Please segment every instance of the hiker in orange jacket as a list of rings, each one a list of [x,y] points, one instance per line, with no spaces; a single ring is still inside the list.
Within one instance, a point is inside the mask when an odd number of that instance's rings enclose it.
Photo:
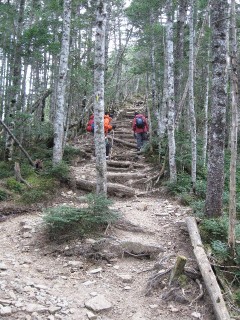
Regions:
[[[111,124],[112,118],[110,116],[109,112],[105,112],[104,119],[104,129],[105,137],[113,128]]]
[[[112,118],[110,116],[109,112],[105,112],[104,119],[104,131],[105,135],[106,149],[106,159],[110,158],[109,157],[109,155],[112,145],[109,141],[108,137],[107,136],[110,131],[116,128],[115,127],[115,126],[111,124]]]

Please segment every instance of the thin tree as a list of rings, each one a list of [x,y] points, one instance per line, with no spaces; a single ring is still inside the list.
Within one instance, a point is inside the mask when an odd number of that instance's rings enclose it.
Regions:
[[[106,18],[106,4],[103,0],[99,0],[97,7],[96,29],[95,44],[95,50],[94,73],[94,97],[95,95],[94,104],[94,137],[95,143],[96,165],[96,194],[107,194],[106,155],[106,151],[104,131],[104,86],[105,64],[105,40]]]
[[[236,213],[236,173],[237,151],[237,143],[238,121],[238,76],[237,71],[238,67],[237,54],[237,42],[236,25],[236,21],[235,0],[231,0],[231,9],[230,34],[230,62],[231,96],[231,115],[232,119],[231,132],[231,150],[230,173],[230,183],[229,206],[229,228],[228,243],[230,248],[234,253],[235,245],[235,235]]]
[[[65,95],[67,79],[68,64],[69,52],[70,36],[71,14],[71,0],[64,0],[63,17],[63,30],[61,48],[60,61],[58,82],[57,91],[57,103],[55,116],[54,123],[54,135],[53,158],[53,164],[57,164],[62,161],[63,153],[64,130],[65,114]]]
[[[211,10],[212,47],[212,81],[211,104],[211,110],[209,136],[208,157],[208,166],[207,183],[205,209],[205,214],[210,217],[222,216],[222,202],[224,186],[224,151],[225,137],[226,115],[227,93],[226,87],[227,83],[227,74],[226,70],[227,60],[227,45],[226,41],[227,31],[227,20],[226,22],[228,4],[226,0],[213,0]]]
[[[167,95],[168,115],[168,134],[169,154],[169,158],[170,180],[172,182],[176,182],[177,178],[176,162],[175,155],[176,151],[175,140],[175,114],[174,91],[174,69],[173,46],[173,33],[172,0],[167,0],[167,12],[166,35],[166,43],[167,65],[167,70],[168,91]]]
[[[189,108],[190,120],[191,126],[190,124],[191,136],[191,151],[192,157],[191,172],[191,176],[192,190],[195,194],[196,188],[196,167],[197,159],[196,136],[196,121],[194,101],[194,0],[191,0],[190,3],[189,29]]]

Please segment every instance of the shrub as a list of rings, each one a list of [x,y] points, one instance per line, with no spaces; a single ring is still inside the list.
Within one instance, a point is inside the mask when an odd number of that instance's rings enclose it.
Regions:
[[[211,243],[211,246],[213,250],[213,252],[217,257],[219,259],[222,261],[223,261],[227,260],[230,256],[230,254],[228,244],[218,240],[216,240]]]
[[[116,221],[118,218],[118,213],[109,208],[109,206],[112,202],[103,195],[99,195],[89,194],[87,197],[87,207],[83,208],[79,208],[63,206],[52,208],[46,210],[43,219],[48,228],[49,233],[51,239],[57,239],[63,235],[67,238],[78,236],[83,236],[90,233],[100,230],[108,224],[108,223]]]
[[[65,162],[62,162],[58,164],[53,166],[49,165],[46,165],[46,169],[44,173],[45,175],[54,177],[55,178],[60,181],[64,181],[68,180],[69,176],[70,170],[68,166]]]
[[[206,219],[201,223],[200,228],[201,234],[204,240],[208,243],[210,242],[209,240],[213,241],[218,240],[223,242],[227,242],[228,232],[228,218],[225,216],[215,219]]]
[[[8,178],[6,182],[6,185],[8,189],[15,192],[20,193],[24,190],[24,188],[23,184],[22,184],[19,182],[14,179],[16,178]]]
[[[81,155],[81,151],[78,149],[71,146],[66,146],[64,150],[63,160],[67,162],[68,162],[74,159],[76,156]]]
[[[2,201],[7,200],[8,196],[7,192],[3,190],[0,189],[0,201]]]
[[[55,193],[56,188],[57,184],[55,180],[51,178],[44,176],[40,176],[36,174],[32,174],[28,179],[29,182],[32,187],[33,188],[24,191],[21,196],[20,202],[27,204],[35,203],[47,200]]]
[[[14,167],[12,163],[1,161],[0,164],[0,179],[2,179],[10,177],[14,175]]]

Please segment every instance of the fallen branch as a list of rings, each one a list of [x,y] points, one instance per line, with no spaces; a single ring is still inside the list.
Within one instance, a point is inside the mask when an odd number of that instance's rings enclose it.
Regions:
[[[6,124],[0,119],[0,123],[12,138],[17,144],[21,150],[25,155],[29,161],[32,166],[34,167],[35,165],[34,161],[32,160],[30,156],[27,152],[23,147],[16,137],[13,134]]]
[[[195,217],[187,217],[186,220],[187,225],[191,241],[193,246],[193,250],[206,287],[212,302],[214,310],[217,320],[230,320],[230,316],[226,307],[226,305],[221,292],[214,273],[209,262],[205,252],[203,246],[196,222]]]

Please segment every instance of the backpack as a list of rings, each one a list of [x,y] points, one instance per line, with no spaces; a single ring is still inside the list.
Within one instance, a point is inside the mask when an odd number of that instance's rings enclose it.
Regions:
[[[145,122],[143,118],[141,117],[136,117],[136,127],[139,128],[144,128],[145,126]]]
[[[94,121],[91,125],[91,132],[94,132]]]

